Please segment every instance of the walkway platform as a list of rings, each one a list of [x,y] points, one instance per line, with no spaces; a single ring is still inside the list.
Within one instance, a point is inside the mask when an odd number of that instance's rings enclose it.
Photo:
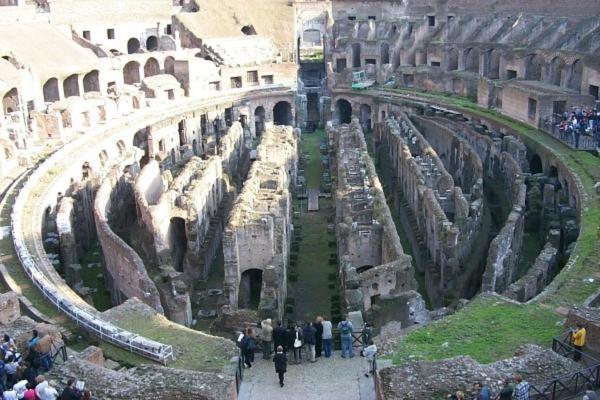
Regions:
[[[308,211],[319,211],[319,196],[320,190],[318,189],[309,189],[308,192]]]
[[[280,388],[272,360],[263,360],[260,353],[256,354],[256,363],[249,369],[244,369],[244,375],[238,398],[240,400],[265,400],[270,399],[305,400],[375,400],[374,379],[365,377],[366,359],[357,355],[351,359],[344,359],[340,357],[340,352],[336,351],[331,358],[318,358],[314,364],[304,360],[302,364],[296,365],[290,364],[289,360],[294,356],[288,353],[288,367],[285,376],[285,386]]]

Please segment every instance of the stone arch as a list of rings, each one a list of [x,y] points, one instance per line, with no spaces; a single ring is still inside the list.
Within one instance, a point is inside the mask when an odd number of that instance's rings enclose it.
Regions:
[[[149,51],[154,51],[158,50],[158,39],[156,36],[152,35],[153,36],[149,36],[146,40],[146,49]]]
[[[71,97],[74,96],[78,96],[80,95],[79,90],[78,75],[77,74],[73,74],[69,76],[63,81],[63,89],[65,98]]]
[[[540,54],[530,54],[526,56],[525,61],[525,80],[534,80],[541,81],[541,72],[544,61]]]
[[[530,173],[533,174],[543,173],[543,164],[541,159],[539,155],[534,153],[529,162]]]
[[[140,49],[140,43],[138,39],[136,38],[130,38],[127,43],[127,48],[128,54],[131,54],[138,53]]]
[[[83,80],[84,92],[84,93],[91,92],[99,92],[100,90],[99,77],[99,71],[97,70],[92,70],[84,76]]]
[[[259,269],[252,268],[242,272],[240,279],[240,285],[238,301],[238,306],[242,308],[254,309],[258,308],[262,289],[263,271]]]
[[[583,70],[583,64],[580,59],[576,59],[572,64],[569,70],[569,78],[566,86],[570,89],[578,91],[582,90],[581,89],[582,78]]]
[[[3,96],[2,103],[2,107],[4,114],[8,114],[14,112],[18,110],[19,105],[18,88],[12,88]]]
[[[135,61],[130,61],[125,65],[123,69],[123,73],[124,83],[130,85],[136,83],[141,83],[140,76],[140,64]]]
[[[57,78],[49,78],[43,86],[43,94],[45,102],[52,102],[59,101],[60,99],[58,84]]]
[[[458,65],[459,53],[457,48],[451,48],[448,52],[447,72],[448,71],[453,71],[458,69]]]
[[[464,54],[465,66],[465,70],[470,72],[479,73],[479,65],[480,53],[477,48],[467,48]]]
[[[352,67],[355,68],[360,68],[361,66],[361,44],[359,43],[356,43],[352,44]]]
[[[561,85],[562,76],[565,65],[564,60],[560,56],[555,56],[547,66],[545,81],[557,86]]]
[[[273,109],[273,120],[275,125],[292,125],[293,123],[292,108],[290,103],[286,101],[281,101],[276,103]]]
[[[99,159],[101,167],[102,166],[106,166],[107,163],[109,159],[108,154],[106,150],[102,150],[99,154]]]
[[[391,63],[390,62],[390,47],[388,43],[382,43],[380,47],[380,51],[381,63],[382,65]]]
[[[366,104],[361,104],[360,108],[359,121],[362,127],[364,132],[369,132],[371,131],[372,123],[372,109],[370,105]]]
[[[336,103],[336,110],[337,121],[342,124],[348,124],[351,122],[352,114],[352,105],[348,100],[344,99],[338,99]]]
[[[486,66],[486,72],[485,76],[491,79],[500,79],[500,54],[499,50],[495,49],[490,49],[487,55]]]
[[[175,61],[174,57],[170,56],[169,56],[165,58],[164,65],[164,73],[174,75],[175,71],[174,65],[175,67]]]
[[[146,62],[144,66],[144,77],[148,77],[160,74],[160,67],[159,63],[156,58],[152,57],[150,57]]]
[[[258,136],[262,134],[264,132],[265,128],[265,111],[264,107],[260,106],[259,106],[255,109],[254,113],[255,129],[255,135]]]
[[[118,151],[119,156],[124,156],[126,152],[126,146],[123,140],[119,140],[116,144]]]

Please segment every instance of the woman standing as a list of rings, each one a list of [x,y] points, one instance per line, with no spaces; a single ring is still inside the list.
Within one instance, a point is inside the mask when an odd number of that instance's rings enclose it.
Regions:
[[[294,329],[294,333],[292,345],[294,356],[294,364],[300,364],[302,360],[301,359],[301,352],[303,344],[303,330],[301,326],[296,322]]]
[[[314,327],[316,330],[316,338],[315,353],[317,358],[321,357],[323,345],[323,319],[321,316],[317,316],[316,321],[315,319]]]
[[[276,353],[273,358],[273,361],[275,365],[275,370],[278,375],[279,379],[280,387],[284,387],[284,374],[286,373],[287,365],[287,357],[283,350],[283,346],[277,346]]]

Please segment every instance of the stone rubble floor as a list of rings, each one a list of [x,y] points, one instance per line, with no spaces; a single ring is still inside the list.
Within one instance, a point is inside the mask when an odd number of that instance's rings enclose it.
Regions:
[[[342,359],[338,350],[331,358],[319,357],[315,363],[304,361],[299,365],[289,364],[290,354],[288,354],[288,366],[283,389],[279,386],[277,374],[275,372],[273,362],[269,360],[263,360],[261,354],[256,354],[256,363],[249,369],[245,367],[243,380],[238,397],[239,400],[261,400],[274,399],[297,400],[375,400],[374,383],[372,376],[367,379],[364,375],[366,368],[366,362],[364,358],[357,355],[351,359]]]

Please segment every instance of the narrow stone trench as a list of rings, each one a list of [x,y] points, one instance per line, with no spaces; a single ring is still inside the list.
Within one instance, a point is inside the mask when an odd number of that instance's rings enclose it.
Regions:
[[[294,201],[294,232],[288,277],[288,297],[286,301],[286,318],[295,321],[305,321],[312,320],[318,315],[326,315],[336,321],[340,316],[340,299],[337,268],[337,251],[334,227],[335,208],[333,198],[319,197],[319,211],[308,211],[308,199],[301,195],[297,195]],[[301,163],[300,168],[304,170],[307,191],[311,189],[320,189],[322,195],[323,174],[326,170],[322,161],[325,156],[321,151],[322,144],[326,137],[324,130],[317,130],[313,133],[305,133],[302,137]]]

